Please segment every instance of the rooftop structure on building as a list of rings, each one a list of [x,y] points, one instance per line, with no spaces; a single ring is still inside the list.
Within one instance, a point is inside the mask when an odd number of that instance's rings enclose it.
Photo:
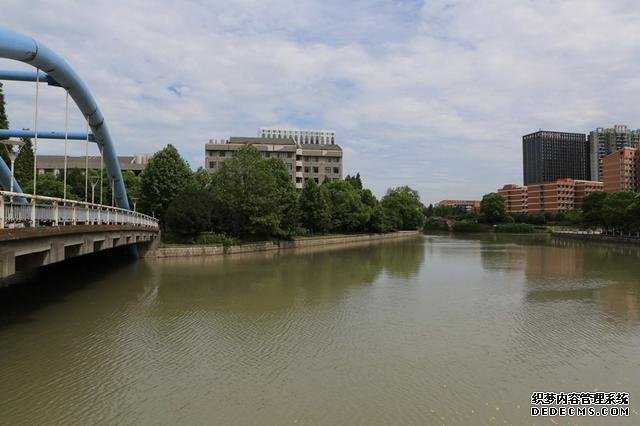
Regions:
[[[332,130],[299,129],[285,128],[260,128],[258,132],[258,137],[265,138],[274,138],[276,139],[289,138],[293,139],[296,143],[301,144],[328,145],[336,143],[336,132]]]
[[[592,180],[604,181],[603,170],[603,157],[627,147],[637,148],[640,142],[640,130],[631,130],[625,125],[616,125],[612,128],[598,128],[590,132],[588,139],[590,150],[590,171]]]
[[[512,184],[505,185],[497,192],[504,198],[507,212],[511,214],[543,214],[547,213],[554,214],[580,209],[584,199],[590,193],[603,190],[603,183],[598,181],[580,180],[569,179],[565,178],[550,182],[540,183],[523,186]]]
[[[523,180],[525,185],[537,183],[553,182],[559,179],[567,178],[581,180],[590,180],[589,153],[589,147],[585,134],[564,132],[546,131],[541,131],[522,136],[523,156]]]
[[[327,180],[338,180],[342,178],[342,148],[336,144],[296,143],[292,137],[277,138],[249,137],[230,137],[229,139],[217,140],[211,140],[205,146],[205,168],[211,173],[216,172],[224,161],[232,157],[236,151],[245,146],[250,145],[256,148],[264,158],[275,158],[283,161],[296,188],[301,189],[308,179],[312,179],[317,183],[321,183]]]

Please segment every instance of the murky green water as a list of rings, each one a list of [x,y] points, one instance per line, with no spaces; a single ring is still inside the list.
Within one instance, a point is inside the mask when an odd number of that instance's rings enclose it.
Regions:
[[[640,249],[550,241],[534,237],[480,237],[454,238],[437,236],[342,249],[251,255],[229,258],[194,258],[145,261],[107,266],[108,258],[93,259],[71,267],[46,269],[27,286],[0,293],[0,423],[7,424],[325,424],[551,424],[551,419],[530,418],[530,396],[532,391],[629,391],[631,418],[606,419],[613,424],[639,424],[640,402]],[[557,423],[593,423],[595,419],[563,418]]]

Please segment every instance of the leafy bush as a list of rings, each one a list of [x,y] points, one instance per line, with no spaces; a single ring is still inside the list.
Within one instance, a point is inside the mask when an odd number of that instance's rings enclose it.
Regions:
[[[444,220],[431,217],[430,217],[426,219],[424,226],[424,230],[427,231],[441,231],[448,232],[449,228],[447,224]]]
[[[505,224],[500,224],[495,226],[495,232],[502,233],[529,233],[533,232],[535,228],[534,225],[523,223],[509,223]]]
[[[239,244],[239,240],[235,238],[223,234],[207,232],[199,234],[196,239],[196,244],[202,244],[206,245],[221,244],[225,247],[228,247]]]
[[[489,232],[492,228],[488,225],[469,221],[460,221],[453,224],[453,232]]]

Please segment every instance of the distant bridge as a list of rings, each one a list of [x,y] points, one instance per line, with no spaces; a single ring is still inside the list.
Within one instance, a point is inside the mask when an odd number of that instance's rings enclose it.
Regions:
[[[115,247],[155,241],[159,235],[158,221],[152,217],[129,210],[129,201],[113,141],[103,115],[88,87],[64,59],[47,47],[31,38],[0,27],[0,57],[23,62],[34,67],[36,71],[0,70],[0,80],[35,82],[35,109],[33,130],[0,129],[0,149],[10,149],[11,166],[0,160],[0,185],[5,190],[0,192],[0,279],[24,270]],[[88,200],[89,173],[88,166],[85,170],[85,197],[83,201],[42,196],[37,194],[37,152],[39,139],[65,139],[65,160],[68,140],[84,140],[88,149],[89,142],[97,144],[113,193],[112,205],[104,205]],[[39,87],[41,83],[64,89],[66,93],[65,122],[65,131],[42,130],[38,128]],[[13,165],[16,154],[13,146],[20,143],[5,140],[9,138],[34,138],[34,168],[32,184],[35,193],[25,195],[20,183],[15,179]],[[72,132],[67,129],[69,97],[73,100],[86,119],[88,132]],[[64,168],[64,190],[67,194],[67,166]],[[100,199],[102,203],[102,178],[100,177]]]

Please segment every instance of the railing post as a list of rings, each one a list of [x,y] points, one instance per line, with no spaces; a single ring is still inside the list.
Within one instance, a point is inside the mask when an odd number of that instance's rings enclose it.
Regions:
[[[56,201],[54,202],[53,203],[53,224],[54,226],[58,226],[59,220],[59,211],[58,202]]]
[[[32,199],[31,209],[30,216],[31,223],[32,227],[36,227],[37,226],[36,219],[36,200],[34,199]]]
[[[85,218],[85,224],[90,224],[90,210],[88,206],[85,206],[85,213],[86,211]]]
[[[0,195],[0,229],[4,229],[5,225],[5,205],[4,196]]]
[[[73,204],[72,207],[72,225],[76,225],[77,223],[77,211],[76,204]]]
[[[118,224],[118,212],[119,211],[115,210],[115,216],[114,223],[117,224]]]

